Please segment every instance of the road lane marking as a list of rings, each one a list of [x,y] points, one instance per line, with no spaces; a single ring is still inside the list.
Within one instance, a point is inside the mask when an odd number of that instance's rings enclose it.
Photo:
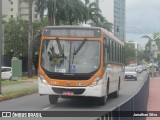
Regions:
[[[52,105],[52,106],[47,107],[41,110],[45,111],[55,106],[56,105]]]

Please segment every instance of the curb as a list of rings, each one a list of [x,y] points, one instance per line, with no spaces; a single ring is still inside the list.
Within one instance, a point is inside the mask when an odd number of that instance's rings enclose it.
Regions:
[[[2,96],[4,95],[0,95],[0,103],[2,101],[11,99],[16,98],[23,96],[28,95],[35,93],[39,92],[37,91],[39,90],[32,90],[30,91],[29,91],[18,93],[6,95]]]

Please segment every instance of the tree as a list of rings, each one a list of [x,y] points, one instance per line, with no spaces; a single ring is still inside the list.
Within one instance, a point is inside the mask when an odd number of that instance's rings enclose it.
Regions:
[[[155,41],[157,46],[158,46],[158,49],[160,49],[160,32],[155,32],[157,33],[153,33],[152,37],[146,36],[147,35],[141,37],[149,40],[148,41],[145,47],[145,51],[149,53],[148,58],[150,61],[151,59],[150,58],[154,57],[153,56],[153,53],[151,51],[151,44],[153,40]],[[158,54],[158,59],[154,59],[156,62],[159,58],[160,60],[160,57]]]
[[[60,23],[72,25],[73,24],[79,24],[83,22],[84,20],[84,16],[85,12],[84,9],[86,9],[86,8],[82,1],[80,0],[59,0],[56,5],[57,7],[56,15],[56,19],[57,25],[62,24]]]
[[[125,63],[126,65],[130,62],[128,61],[136,60],[136,50],[130,46],[130,44],[125,42],[125,54],[124,52],[125,56]]]
[[[56,2],[58,1],[54,0],[49,0],[47,1],[47,5],[48,15],[49,25],[55,25],[56,23],[55,18],[56,20]],[[62,0],[57,0],[60,1]]]
[[[98,23],[91,23],[92,26],[102,27],[107,30],[111,32],[112,32],[113,26],[113,24],[109,22],[102,16],[101,17],[101,18]]]
[[[95,2],[90,3],[89,0],[85,0],[85,3],[84,3],[80,0],[45,0],[47,1],[41,0],[37,0],[36,3],[37,7],[37,11],[39,12],[41,17],[41,21],[42,21],[42,17],[44,13],[44,10],[47,9],[48,13],[48,17],[49,25],[62,25],[60,24],[69,25],[77,25],[81,24],[85,22],[86,23],[90,22],[92,26],[102,27],[110,31],[112,31],[112,23],[110,23],[102,16],[101,11],[97,6]]]
[[[85,5],[89,4],[89,0],[85,0]]]
[[[145,47],[147,49],[151,49],[151,43],[154,39],[155,40],[157,45],[158,45],[158,48],[160,48],[160,33],[158,32],[155,33],[154,32],[152,37],[147,36],[145,35],[141,37],[149,40],[148,41]]]
[[[101,18],[102,17],[101,12],[101,11],[98,7],[97,9],[97,4],[95,2],[89,3],[87,7],[86,5],[87,9],[86,13],[87,13],[85,17],[85,23],[88,23],[86,22],[91,20],[93,23],[98,24],[99,22],[99,18]]]
[[[37,10],[36,8],[37,13],[41,14],[40,15],[40,20],[43,28],[44,17],[44,13],[47,8],[47,1],[45,0],[36,0],[35,5],[36,3]]]
[[[4,27],[4,41],[5,39],[4,44],[5,42],[4,47],[5,48],[4,51],[5,55],[7,55],[11,54],[11,51],[13,51],[13,56],[17,57],[21,57],[23,56],[27,57],[28,51],[27,53],[28,45],[28,40],[27,42],[28,36],[28,22],[24,20],[18,19],[19,20],[10,19],[9,22],[5,22]]]

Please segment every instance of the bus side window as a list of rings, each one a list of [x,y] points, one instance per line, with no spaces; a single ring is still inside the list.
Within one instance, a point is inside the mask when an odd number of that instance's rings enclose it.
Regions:
[[[107,39],[108,38],[104,37],[104,62],[105,66],[107,62]]]

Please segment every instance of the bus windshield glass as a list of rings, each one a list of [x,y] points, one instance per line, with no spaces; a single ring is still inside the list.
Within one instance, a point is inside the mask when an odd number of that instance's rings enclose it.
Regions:
[[[48,40],[44,40],[42,44],[42,51],[41,64],[42,68],[49,72],[66,73],[89,73],[96,71],[99,68],[100,64],[100,41],[90,40]]]

